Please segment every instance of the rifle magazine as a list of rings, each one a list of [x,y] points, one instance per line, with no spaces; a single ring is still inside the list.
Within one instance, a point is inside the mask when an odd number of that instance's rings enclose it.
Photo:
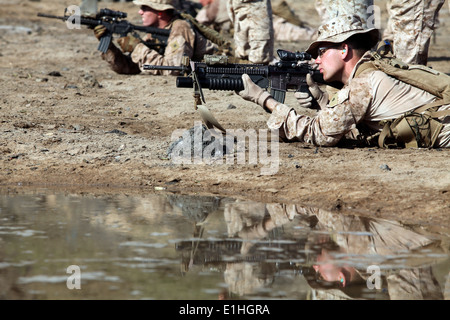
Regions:
[[[271,88],[271,96],[276,100],[281,103],[284,103],[286,94],[286,91],[277,89]]]
[[[102,37],[100,40],[99,47],[98,45],[98,50],[102,52],[102,53],[106,53],[108,49],[112,39],[112,36],[110,35],[109,35]]]

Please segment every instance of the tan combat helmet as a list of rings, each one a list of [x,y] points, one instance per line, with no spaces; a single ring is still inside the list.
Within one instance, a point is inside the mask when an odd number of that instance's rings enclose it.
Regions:
[[[337,44],[343,42],[352,36],[358,34],[367,34],[367,40],[373,48],[379,40],[379,30],[375,28],[364,28],[360,17],[356,15],[341,15],[332,19],[318,28],[318,39],[311,43],[309,47],[306,51],[311,54],[313,58],[316,58],[318,54],[317,49],[324,43],[335,43]]]
[[[171,9],[175,9],[174,0],[135,0],[132,2],[136,5],[145,5],[155,10],[159,11],[163,11]]]

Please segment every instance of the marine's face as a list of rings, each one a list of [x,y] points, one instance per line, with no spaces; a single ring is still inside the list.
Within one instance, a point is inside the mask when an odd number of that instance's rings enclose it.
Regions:
[[[313,267],[315,271],[319,274],[322,279],[328,282],[333,283],[338,283],[341,287],[345,287],[348,281],[346,278],[342,268],[337,267],[333,264],[327,263],[323,263],[325,264],[318,265],[314,265]]]
[[[325,44],[318,49],[318,55],[315,61],[318,66],[318,70],[322,73],[325,81],[341,81],[340,72],[342,68],[342,57],[341,53],[343,49],[341,45],[331,44]]]
[[[333,283],[342,288],[346,287],[353,279],[356,273],[356,269],[353,267],[345,265],[337,265],[335,256],[329,253],[327,250],[323,249],[320,255],[318,255],[317,260],[318,264],[313,266],[314,270],[317,272],[316,276],[316,280],[323,280],[330,284]]]
[[[143,5],[140,7],[139,14],[140,14],[142,18],[142,22],[143,26],[156,26],[158,23],[158,11],[157,11],[153,9],[148,6]]]

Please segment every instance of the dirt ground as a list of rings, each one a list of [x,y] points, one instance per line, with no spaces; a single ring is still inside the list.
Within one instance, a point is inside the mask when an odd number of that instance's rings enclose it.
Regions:
[[[36,17],[37,12],[62,15],[65,7],[79,3],[75,0],[1,0],[0,17],[0,166],[0,186],[3,193],[45,187],[59,191],[82,193],[138,193],[173,192],[225,196],[267,202],[295,203],[343,211],[350,209],[362,214],[400,220],[408,223],[429,225],[448,233],[450,206],[450,150],[392,150],[348,148],[315,148],[302,143],[280,143],[279,148],[279,168],[275,175],[261,175],[262,164],[176,164],[167,159],[166,151],[172,141],[172,133],[179,129],[189,129],[202,118],[194,108],[191,89],[176,88],[175,77],[139,75],[129,76],[115,74],[100,57],[96,49],[98,43],[90,29],[69,30],[62,21]],[[232,92],[204,91],[207,106],[226,129],[265,129],[268,116],[259,106],[245,101]],[[440,13],[440,24],[431,45],[429,65],[450,74],[450,24],[449,7],[447,1]],[[301,18],[316,27],[320,21],[312,1],[289,0],[290,4]],[[128,12],[130,21],[139,24],[136,6],[129,2],[99,2],[99,6]],[[278,43],[276,48],[304,51],[310,42]],[[386,20],[385,1],[375,1],[382,13],[382,28]],[[296,104],[290,93],[286,103]],[[299,112],[312,113],[305,109],[297,108]]]

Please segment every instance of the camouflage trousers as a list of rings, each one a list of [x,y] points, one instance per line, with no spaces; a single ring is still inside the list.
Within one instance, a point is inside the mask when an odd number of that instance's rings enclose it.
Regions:
[[[230,19],[234,26],[235,53],[237,58],[246,59],[253,63],[266,64],[273,60],[274,42],[274,34],[272,16],[272,10],[270,0],[228,0],[227,7]]]
[[[373,27],[369,24],[374,23],[371,19],[373,12],[373,8],[374,0],[316,0],[315,5],[316,10],[321,18],[322,24],[327,23],[330,19],[335,17],[338,15],[347,15],[351,14],[357,15],[360,17],[364,27],[368,27],[366,26]]]
[[[430,41],[436,24],[438,13],[446,0],[389,0],[387,6],[389,17],[388,25],[383,34],[383,39],[389,39],[393,41],[394,52],[397,57],[407,63],[416,64],[427,64]]]

